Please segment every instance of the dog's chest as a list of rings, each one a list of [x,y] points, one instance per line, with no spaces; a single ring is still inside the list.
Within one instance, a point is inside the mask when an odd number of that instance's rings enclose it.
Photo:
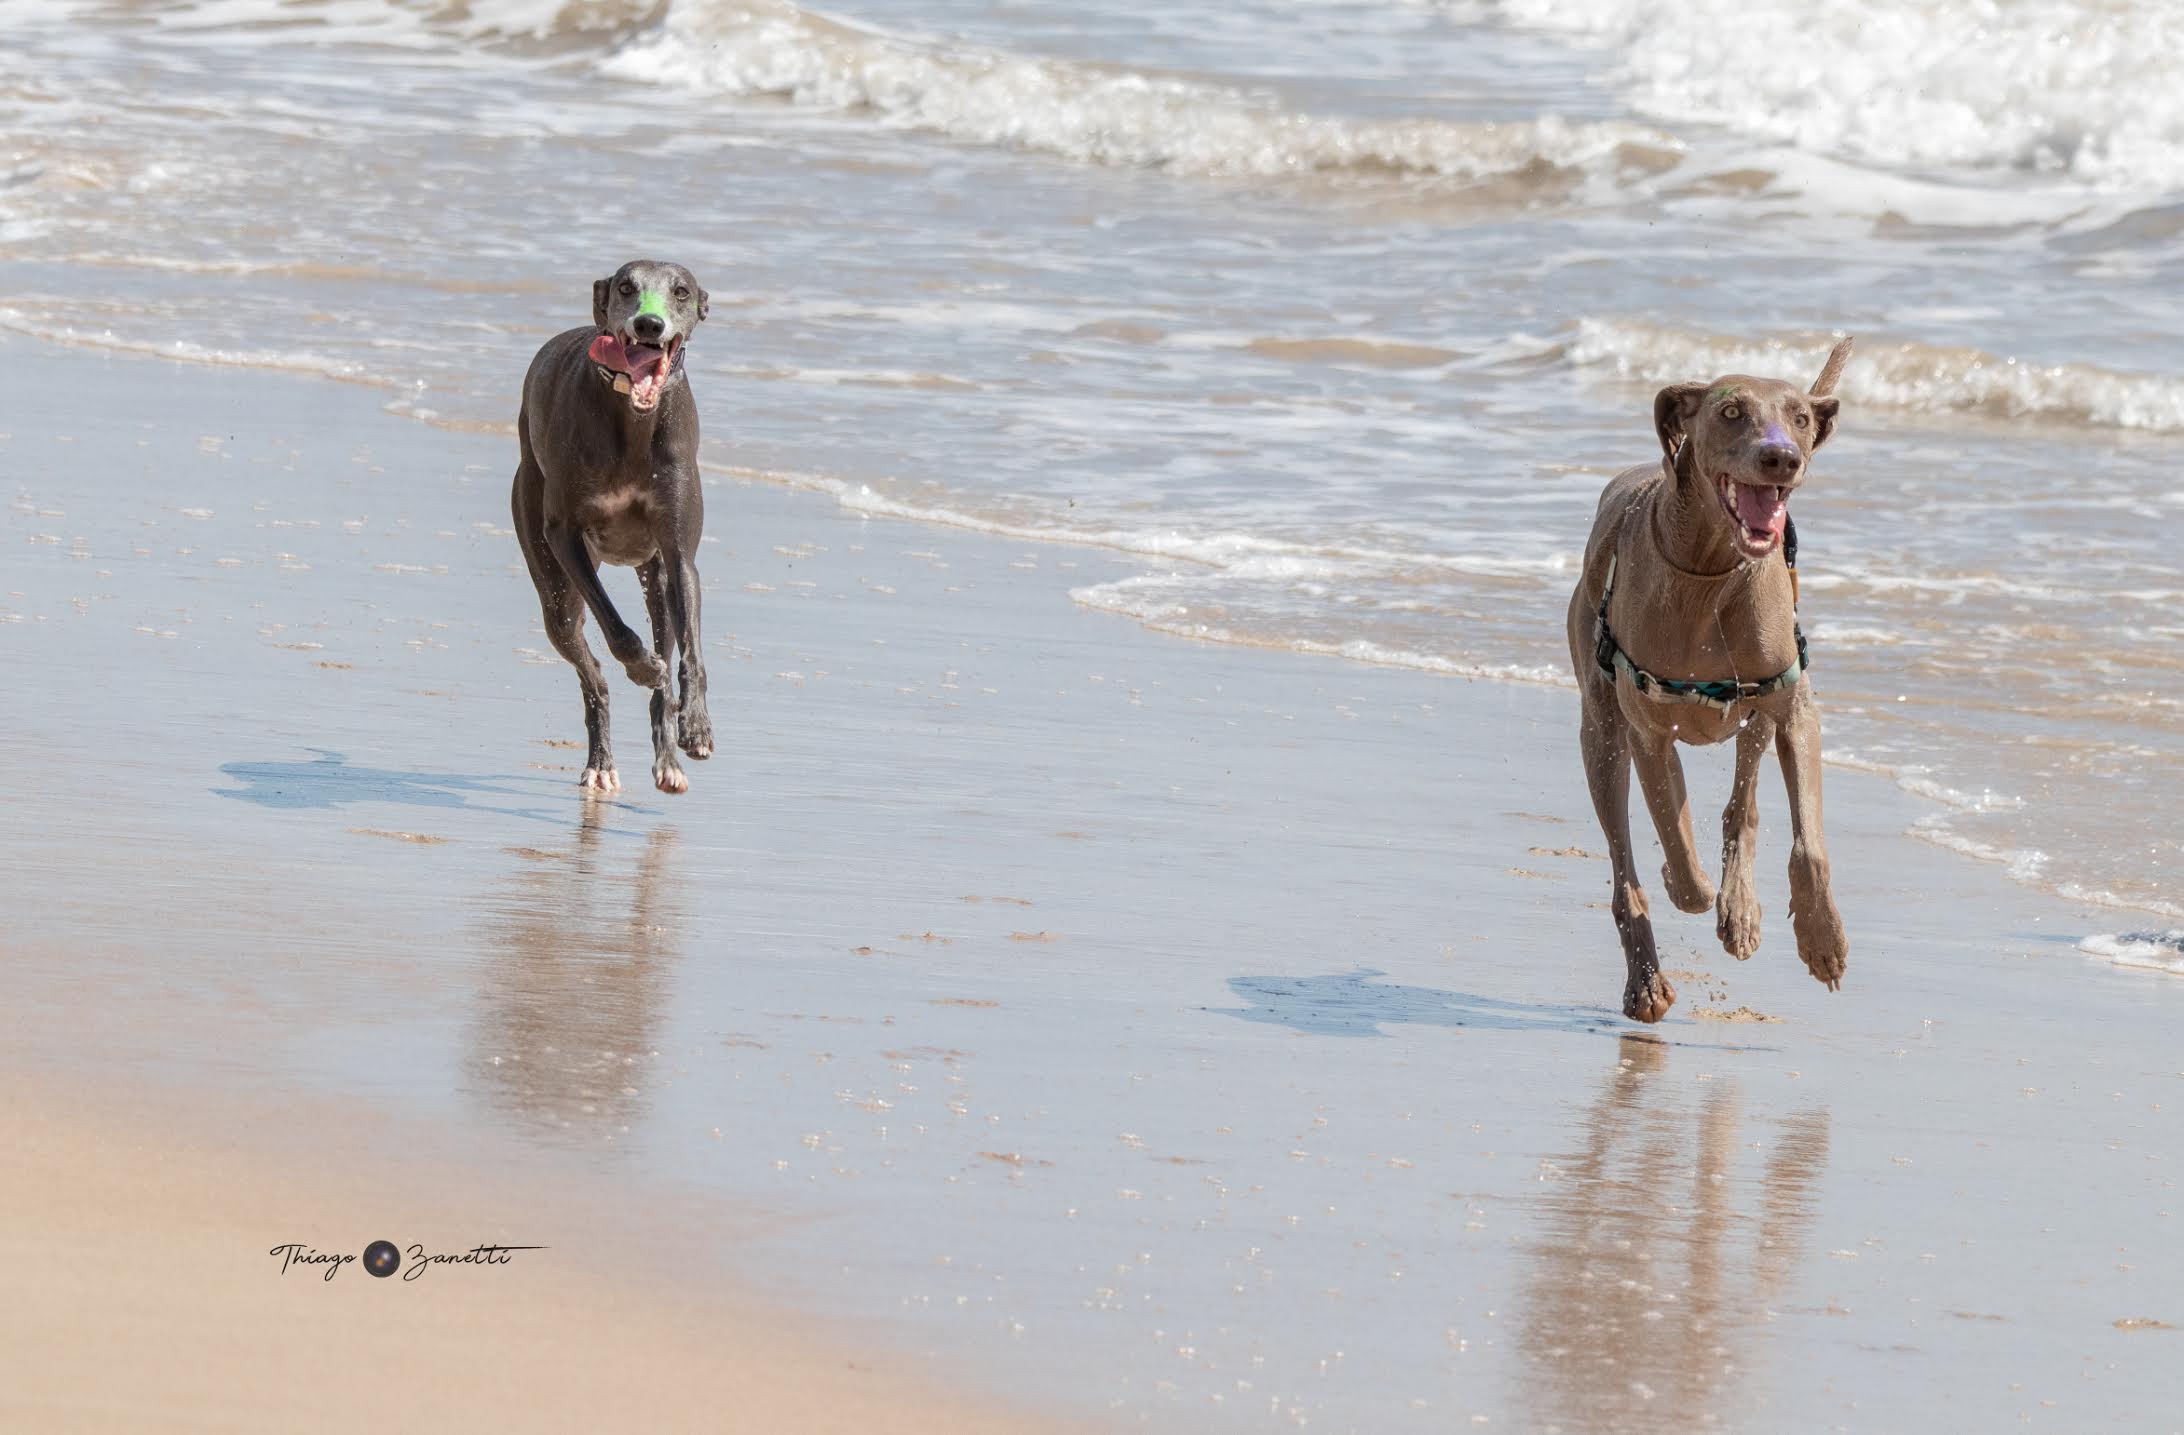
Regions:
[[[1786,583],[1763,576],[1761,589],[1696,585],[1661,572],[1638,569],[1618,583],[1607,615],[1617,642],[1630,661],[1657,679],[1681,682],[1761,682],[1785,671],[1797,658],[1795,615]],[[1617,672],[1617,700],[1629,722],[1647,735],[1698,745],[1718,743],[1736,736],[1755,713],[1778,717],[1789,699],[1785,691],[1739,702],[1727,712],[1706,704],[1665,701],[1653,693],[1640,693],[1629,673]]]
[[[1762,680],[1782,671],[1796,658],[1795,613],[1785,579],[1770,575],[1732,586],[1692,584],[1664,574],[1626,570],[1628,577],[1618,579],[1607,617],[1618,640],[1632,660],[1656,676],[1681,681]]]
[[[656,550],[653,519],[654,496],[648,486],[629,484],[608,489],[586,500],[578,517],[593,553],[600,562],[634,567],[648,560]]]

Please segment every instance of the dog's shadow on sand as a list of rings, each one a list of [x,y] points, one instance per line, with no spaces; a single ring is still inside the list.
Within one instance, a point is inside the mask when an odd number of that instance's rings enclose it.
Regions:
[[[1536,1031],[1623,1036],[1633,1034],[1623,1016],[1604,1007],[1555,1006],[1517,1002],[1417,986],[1378,983],[1384,972],[1362,967],[1351,972],[1302,977],[1246,975],[1229,978],[1228,988],[1250,1006],[1208,1009],[1243,1020],[1283,1026],[1308,1035],[1344,1037],[1385,1036],[1383,1025],[1411,1024],[1500,1031]],[[1650,1037],[1667,1045],[1681,1044]]]
[[[240,786],[211,789],[215,795],[280,810],[328,810],[354,803],[382,803],[486,813],[556,822],[565,821],[567,813],[543,807],[505,805],[490,799],[538,799],[549,784],[526,785],[525,779],[493,779],[452,774],[381,769],[351,765],[343,753],[312,747],[313,761],[223,763],[220,772]]]

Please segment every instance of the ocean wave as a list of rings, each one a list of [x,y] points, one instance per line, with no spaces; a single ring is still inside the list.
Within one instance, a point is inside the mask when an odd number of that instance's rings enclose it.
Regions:
[[[1862,341],[1837,390],[1847,401],[1929,412],[1969,412],[2001,417],[2037,417],[2157,432],[2184,432],[2184,379],[2120,372],[2082,364],[2039,364],[1969,348]],[[1582,318],[1565,353],[1578,366],[1611,370],[1620,377],[1662,383],[1695,380],[1733,372],[1780,376],[1806,382],[1816,373],[1834,339],[1824,336],[1748,341],[1636,321]]]
[[[971,143],[1037,151],[1087,163],[1160,169],[1193,175],[1267,178],[1349,171],[1438,176],[1463,181],[1524,177],[1611,164],[1649,150],[1656,169],[1681,147],[1658,130],[1622,122],[1568,122],[1552,116],[1510,123],[1364,119],[1289,112],[1253,94],[1217,84],[885,33],[775,0],[674,0],[663,17],[601,62],[610,77],[727,95],[776,97],[814,108],[872,114],[887,124]]]
[[[1507,663],[1485,663],[1361,639],[1325,640],[1298,635],[1274,626],[1257,629],[1230,622],[1207,622],[1201,612],[1138,580],[1128,579],[1071,589],[1070,599],[1082,606],[1131,618],[1150,630],[1210,642],[1334,657],[1375,666],[1396,667],[1473,679],[1570,688],[1576,685],[1567,670],[1557,666]]]
[[[2149,895],[2121,894],[2111,890],[2091,888],[2077,881],[2056,881],[2050,871],[2051,855],[2038,849],[2002,847],[1954,831],[1945,815],[1935,814],[1915,820],[1906,831],[1910,836],[1967,857],[2003,866],[2013,881],[2051,892],[2064,900],[2088,906],[2149,913],[2170,920],[2184,919],[2184,907]],[[1888,772],[1883,766],[1830,758],[1830,764]],[[2166,940],[2157,934],[2138,933],[2117,940],[2145,942]],[[1952,807],[1962,811],[1982,812],[1993,809],[1947,802]],[[1946,803],[1948,799],[1907,786],[1906,790]]]
[[[562,51],[577,43],[610,43],[657,21],[667,8],[667,0],[188,0],[177,4],[146,6],[126,0],[48,0],[39,7],[46,20],[125,17],[131,24],[153,28],[171,37],[242,36],[267,44],[369,43],[424,48],[442,48],[450,37],[476,42],[541,42]]]
[[[1801,148],[1900,168],[1944,166],[2053,175],[2107,190],[2148,191],[2184,188],[2184,9],[2167,0],[1841,0],[1817,6],[1805,0],[1500,0],[1499,13],[1513,23],[1597,42],[1617,56],[1624,89],[1638,112],[1662,121],[1716,125]]]
[[[1909,835],[1943,848],[1978,860],[2003,865],[2012,879],[2031,886],[2039,883],[2043,869],[2050,861],[2048,854],[2037,849],[2014,849],[2000,847],[1971,838],[1953,830],[1941,816],[1935,815],[1916,820],[1908,830]]]
[[[2089,887],[2075,882],[2063,884],[2057,888],[2058,894],[2068,900],[2086,905],[2122,910],[2143,911],[2173,920],[2184,920],[2184,905],[2148,896],[2123,895],[2107,889]]]
[[[1101,548],[1136,556],[1191,563],[1234,580],[1330,577],[1348,573],[1429,575],[1447,573],[1496,578],[1553,580],[1575,572],[1581,555],[1573,551],[1528,555],[1413,552],[1356,545],[1316,544],[1236,531],[1200,530],[1154,524],[1114,527],[1096,517],[1071,518],[1033,502],[980,509],[964,506],[973,496],[959,493],[940,501],[904,498],[859,481],[788,470],[762,470],[706,463],[708,471],[827,494],[848,511],[956,527],[1019,540]],[[1146,580],[1174,581],[1174,575],[1145,575]]]
[[[1815,642],[1823,643],[1833,649],[1887,648],[1916,644],[1921,641],[1902,631],[1887,628],[1848,625],[1828,621],[1806,624]]]
[[[1932,770],[1922,765],[1892,765],[1845,753],[1827,755],[1825,760],[1831,765],[1887,777],[1904,791],[1959,812],[1984,814],[2020,810],[2026,805],[2022,798],[1988,789],[1969,792],[1940,783],[1927,774]]]
[[[667,0],[437,0],[423,0],[419,6],[441,23],[454,23],[472,35],[540,40],[624,36],[659,20],[668,7]]]
[[[119,335],[109,330],[94,331],[74,326],[57,326],[13,308],[0,308],[0,331],[67,346],[146,356],[207,366],[252,368],[311,375],[380,387],[395,387],[391,380],[372,374],[364,365],[302,350],[252,349],[210,346],[184,339],[158,340]]]
[[[2104,957],[2118,965],[2155,970],[2184,975],[2184,930],[2172,929],[2164,932],[2143,931],[2112,934],[2097,934],[2086,937],[2079,944],[2079,949],[2091,955]]]
[[[1131,618],[1152,630],[1212,642],[1277,649],[1470,678],[1564,687],[1575,686],[1566,668],[1559,665],[1483,662],[1364,639],[1321,639],[1297,632],[1278,615],[1250,625],[1229,615],[1238,595],[1309,587],[1321,596],[1347,581],[1383,579],[1392,574],[1462,573],[1483,577],[1556,579],[1575,569],[1576,554],[1522,556],[1410,553],[1362,547],[1319,546],[1245,533],[1157,527],[1112,527],[1092,518],[1075,524],[1035,508],[974,510],[958,494],[943,501],[902,499],[865,483],[812,473],[702,463],[701,468],[739,479],[776,484],[828,495],[848,512],[953,527],[1014,540],[1099,548],[1135,557],[1192,565],[1186,569],[1139,573],[1071,589],[1070,598],[1082,606]]]

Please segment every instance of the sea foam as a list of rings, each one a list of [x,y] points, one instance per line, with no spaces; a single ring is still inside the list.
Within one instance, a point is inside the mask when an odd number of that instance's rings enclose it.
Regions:
[[[2171,929],[2164,932],[2143,931],[2112,934],[2097,934],[2086,937],[2079,944],[2081,950],[2093,955],[2104,957],[2118,965],[2156,970],[2184,975],[2184,929]]]
[[[826,110],[868,113],[888,124],[972,143],[1036,151],[1085,162],[1213,176],[1276,177],[1338,171],[1419,174],[1474,181],[1612,163],[1627,145],[1669,154],[1679,146],[1659,131],[1624,122],[1567,122],[1552,116],[1506,123],[1411,119],[1377,120],[1292,112],[1239,88],[890,33],[825,16],[781,0],[674,0],[661,20],[601,63],[611,77],[735,96],[771,96]]]
[[[1881,165],[2047,173],[2108,190],[2159,191],[2184,187],[2184,7],[2167,0],[1832,0],[1821,6],[1805,0],[1500,0],[1499,13],[1517,23],[1597,42],[1613,55],[1625,92],[1638,112],[1665,122],[1719,125],[1750,135]]]
[[[1969,412],[2001,417],[2038,417],[2157,432],[2184,432],[2184,381],[2165,376],[2119,372],[2081,363],[2042,364],[1974,349],[1863,339],[1837,390],[1848,401],[1929,412]],[[1825,336],[1802,336],[1753,342],[1633,320],[1581,318],[1565,352],[1575,365],[1607,369],[1622,377],[1657,383],[1703,379],[1724,373],[1741,372],[1808,382],[1817,374],[1833,339]]]

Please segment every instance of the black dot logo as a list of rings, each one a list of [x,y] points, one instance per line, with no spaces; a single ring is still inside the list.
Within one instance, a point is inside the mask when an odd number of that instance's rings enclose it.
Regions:
[[[383,1278],[393,1275],[402,1263],[398,1246],[385,1240],[371,1242],[363,1251],[363,1266],[372,1276]]]

